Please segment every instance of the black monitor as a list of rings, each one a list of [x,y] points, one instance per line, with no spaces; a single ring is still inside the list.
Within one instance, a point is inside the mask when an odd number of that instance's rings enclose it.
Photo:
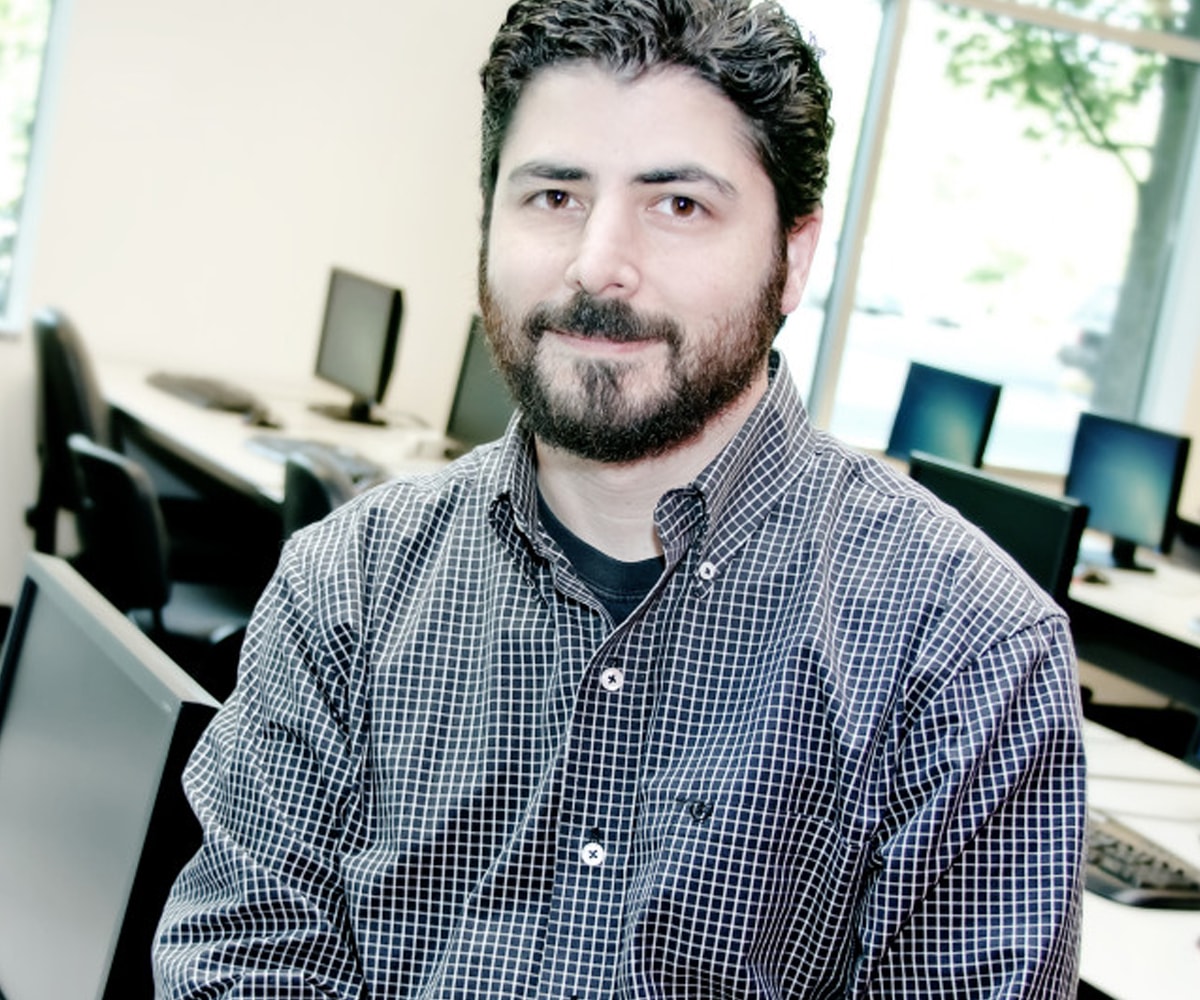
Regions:
[[[1088,527],[1112,537],[1112,553],[1098,560],[1090,551],[1087,559],[1126,569],[1150,569],[1136,561],[1136,550],[1139,546],[1165,553],[1170,549],[1177,523],[1178,506],[1191,439],[1128,421],[1083,412],[1078,421],[1064,491],[1090,507]]]
[[[386,423],[373,413],[373,406],[383,400],[390,378],[399,341],[403,307],[403,294],[401,290],[336,267],[331,270],[315,370],[318,377],[350,392],[353,398],[348,405],[316,404],[313,409],[333,418],[377,425]]]
[[[459,453],[503,436],[515,407],[506,383],[494,365],[486,338],[481,317],[475,315],[471,321],[466,345],[448,420],[446,434],[450,441],[450,453]]]
[[[1061,603],[1067,596],[1087,516],[1087,508],[1076,499],[1049,495],[1004,480],[975,468],[915,451],[910,458],[910,476],[979,527],[1015,559],[1034,581]]]
[[[183,796],[180,779],[185,761],[218,704],[62,559],[44,555],[32,555],[0,658],[0,995],[7,1000],[152,1000],[151,952],[155,928],[171,885],[185,861],[199,847],[201,831]]]
[[[912,451],[920,451],[963,464],[977,467],[981,465],[1000,397],[1001,385],[919,363],[912,362],[894,420],[886,450],[889,456],[907,461]]]

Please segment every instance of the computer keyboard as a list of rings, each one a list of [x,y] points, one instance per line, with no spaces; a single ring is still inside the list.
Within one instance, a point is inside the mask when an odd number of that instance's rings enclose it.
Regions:
[[[1093,810],[1088,818],[1086,888],[1091,891],[1118,902],[1136,906],[1173,909],[1200,909],[1200,869],[1184,860],[1110,816]]]
[[[151,374],[147,377],[148,384],[203,408],[243,413],[250,413],[264,408],[256,396],[248,390],[218,378],[184,373],[159,371]]]
[[[247,446],[258,453],[280,462],[285,461],[290,453],[302,452],[323,457],[338,468],[356,484],[382,481],[387,478],[387,470],[376,462],[350,448],[319,440],[270,434],[251,435],[247,440]]]

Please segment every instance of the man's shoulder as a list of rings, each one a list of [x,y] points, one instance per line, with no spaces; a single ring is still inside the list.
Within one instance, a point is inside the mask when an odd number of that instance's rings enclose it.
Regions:
[[[453,531],[458,539],[468,541],[486,526],[489,510],[496,499],[507,491],[493,448],[487,445],[435,470],[402,474],[366,490],[332,512],[321,521],[299,530],[288,543],[287,551],[295,550],[310,557],[314,551],[343,552],[347,558],[369,559],[378,552],[404,545],[429,544],[434,537]]]
[[[938,594],[941,600],[953,602],[985,600],[1017,612],[1017,617],[1054,613],[1054,603],[1028,576],[1012,556],[973,523],[891,463],[827,439],[816,449],[810,474],[798,482],[798,495],[808,494],[802,505],[829,528],[830,548],[842,563],[853,566],[866,585],[907,587],[913,594]]]
[[[508,493],[511,488],[499,460],[498,446],[487,445],[477,449],[435,470],[401,474],[368,490],[334,514],[350,519],[383,518],[397,525],[404,523],[418,524],[428,519],[444,519],[454,513],[487,509],[497,497]]]

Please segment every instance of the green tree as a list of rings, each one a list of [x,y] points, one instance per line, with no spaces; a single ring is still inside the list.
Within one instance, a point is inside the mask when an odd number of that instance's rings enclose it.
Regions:
[[[0,315],[5,311],[8,295],[36,109],[41,66],[51,5],[50,0],[0,0]]]
[[[1098,410],[1126,417],[1136,413],[1172,245],[1172,231],[1188,164],[1197,64],[1159,54],[1126,50],[1087,35],[1066,34],[991,14],[961,9],[952,11],[962,24],[941,34],[950,51],[946,74],[958,85],[981,85],[987,98],[1008,100],[1030,111],[1029,135],[1034,138],[1082,141],[1117,158],[1136,190],[1136,214],[1118,304],[1095,379],[1091,404]],[[1119,8],[1123,17],[1135,17],[1137,27],[1200,38],[1200,0],[1140,0],[1140,10],[1129,0],[1050,0],[1049,6],[1082,17],[1105,22]],[[1150,145],[1123,139],[1123,127],[1131,112],[1157,96],[1160,108],[1155,135]]]

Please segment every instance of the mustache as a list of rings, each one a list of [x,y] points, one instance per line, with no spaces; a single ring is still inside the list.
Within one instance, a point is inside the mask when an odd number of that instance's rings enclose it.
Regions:
[[[525,332],[532,341],[537,341],[548,330],[556,330],[582,337],[599,337],[616,342],[663,341],[675,348],[681,340],[681,332],[677,322],[667,317],[641,315],[623,300],[599,299],[584,292],[578,292],[563,306],[540,305],[531,311],[524,322]]]

